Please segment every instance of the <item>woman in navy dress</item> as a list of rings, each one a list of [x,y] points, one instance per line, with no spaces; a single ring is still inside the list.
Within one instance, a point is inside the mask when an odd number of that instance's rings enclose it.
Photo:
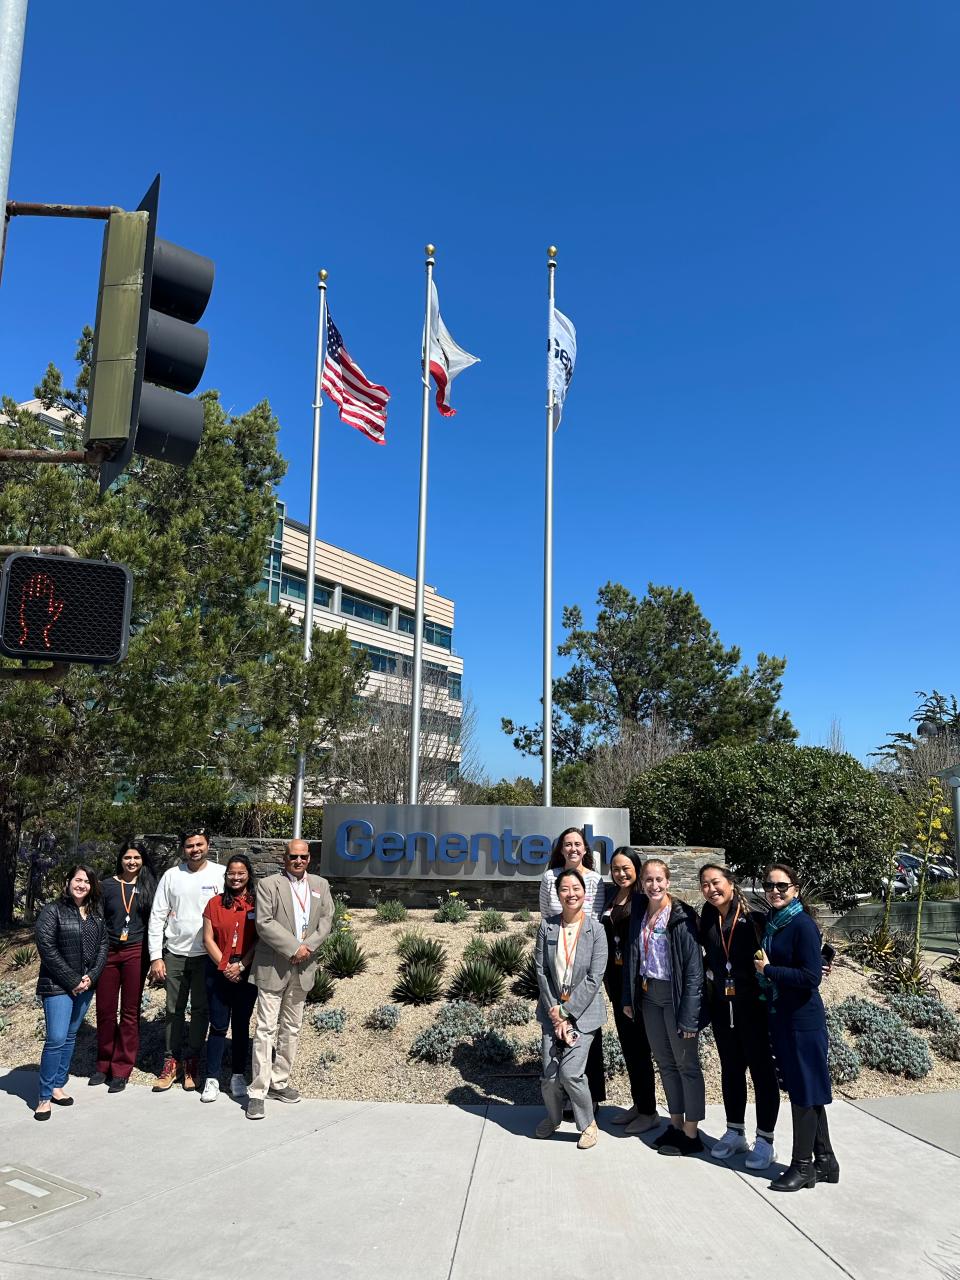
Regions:
[[[828,1063],[828,1037],[823,1004],[818,990],[822,975],[821,936],[816,924],[802,906],[795,871],[785,863],[772,863],[765,869],[763,887],[770,911],[761,949],[754,960],[764,999],[768,1006],[771,1041],[782,1085],[790,1098],[793,1122],[793,1152],[790,1167],[769,1185],[771,1190],[790,1192],[815,1186],[818,1181],[839,1182],[839,1167],[832,1149],[825,1107],[833,1100]]]

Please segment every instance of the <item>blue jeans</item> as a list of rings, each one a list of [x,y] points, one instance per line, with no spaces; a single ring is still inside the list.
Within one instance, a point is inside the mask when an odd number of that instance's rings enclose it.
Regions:
[[[40,1060],[39,1081],[39,1102],[50,1100],[54,1089],[61,1089],[66,1085],[78,1031],[95,992],[91,989],[77,995],[61,994],[43,997],[43,1005],[46,1027],[46,1036]]]

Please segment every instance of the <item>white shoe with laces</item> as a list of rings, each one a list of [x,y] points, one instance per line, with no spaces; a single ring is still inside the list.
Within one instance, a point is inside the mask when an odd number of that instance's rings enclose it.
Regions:
[[[711,1150],[711,1155],[718,1160],[728,1160],[732,1155],[749,1150],[749,1145],[742,1130],[728,1128],[720,1140],[715,1143]]]
[[[748,1168],[761,1170],[766,1169],[775,1161],[776,1155],[773,1145],[770,1141],[758,1136],[750,1153],[746,1158],[744,1165]]]
[[[218,1081],[214,1078],[207,1078],[201,1095],[201,1102],[206,1103],[212,1103],[218,1098],[220,1091],[220,1087]]]
[[[243,1075],[234,1073],[231,1077],[230,1084],[230,1091],[231,1095],[234,1099],[238,1099],[246,1097],[248,1093],[248,1088],[246,1080]]]

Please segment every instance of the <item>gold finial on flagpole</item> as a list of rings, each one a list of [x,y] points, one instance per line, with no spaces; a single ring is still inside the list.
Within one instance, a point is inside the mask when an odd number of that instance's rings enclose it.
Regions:
[[[328,277],[328,273],[326,269],[321,269],[319,272],[319,279],[320,283],[324,283]]]
[[[436,248],[434,244],[428,243],[425,247],[425,252],[428,258],[433,258],[436,252]]]
[[[549,262],[548,265],[555,265],[555,261],[558,251],[557,246],[551,244],[547,249]]]

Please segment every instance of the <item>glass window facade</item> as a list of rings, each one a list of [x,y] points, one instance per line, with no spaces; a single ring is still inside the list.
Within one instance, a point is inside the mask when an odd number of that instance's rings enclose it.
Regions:
[[[370,661],[371,670],[388,674],[397,674],[399,656],[396,652],[375,646],[354,641],[351,646],[356,650],[366,653]]]
[[[389,627],[391,610],[370,600],[344,592],[342,595],[340,612],[381,626]]]
[[[451,700],[458,701],[462,701],[462,678],[460,673],[451,671],[447,673],[448,692],[448,696]]]
[[[306,579],[304,575],[294,570],[284,568],[281,573],[280,584],[280,594],[285,597],[302,602],[306,601]],[[332,592],[332,588],[315,579],[314,603],[316,607],[329,608]]]
[[[448,627],[425,619],[424,630],[424,640],[429,643],[452,651],[452,630]]]
[[[415,619],[413,615],[400,611],[398,623],[398,631],[409,634],[415,634]]]

